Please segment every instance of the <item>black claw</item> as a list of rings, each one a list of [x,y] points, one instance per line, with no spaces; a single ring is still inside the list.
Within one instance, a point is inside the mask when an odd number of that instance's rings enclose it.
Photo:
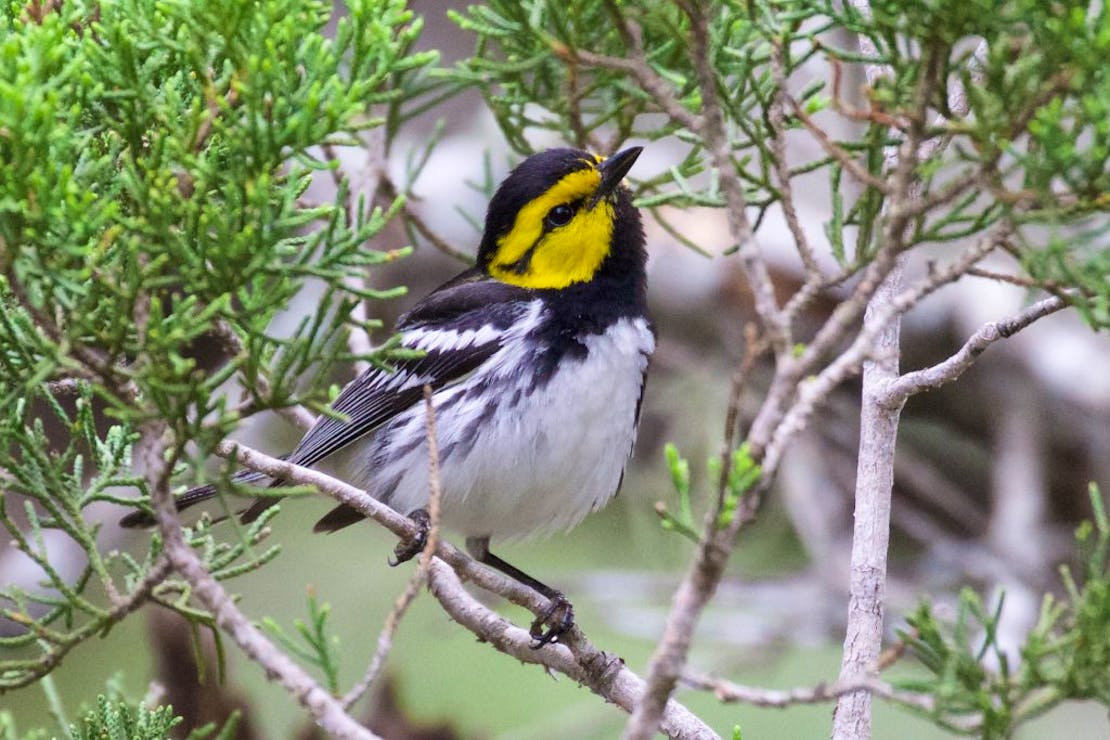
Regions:
[[[557,592],[549,597],[550,604],[533,622],[530,629],[530,635],[536,642],[530,647],[534,650],[538,650],[546,645],[558,642],[561,637],[569,632],[574,625],[574,615],[573,606],[565,596]]]
[[[530,648],[539,649],[546,645],[558,642],[574,627],[574,613],[572,604],[561,592],[548,586],[501,559],[489,551],[489,536],[483,537],[471,537],[467,539],[467,550],[477,561],[496,569],[520,583],[536,591],[549,599],[549,604],[536,618],[530,628],[529,634],[535,642]]]
[[[410,560],[422,552],[427,542],[427,538],[431,525],[430,515],[423,509],[417,509],[409,514],[409,518],[418,526],[418,532],[415,537],[400,541],[394,549],[394,557],[387,561],[390,566],[394,567]]]

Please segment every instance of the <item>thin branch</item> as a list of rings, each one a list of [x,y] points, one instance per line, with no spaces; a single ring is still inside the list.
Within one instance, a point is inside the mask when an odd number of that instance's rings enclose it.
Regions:
[[[314,469],[294,464],[266,454],[232,441],[224,440],[217,444],[214,450],[215,454],[221,457],[234,460],[248,469],[298,485],[310,485],[340,502],[352,506],[365,516],[374,520],[402,539],[410,539],[418,536],[419,530],[411,520],[378,501],[362,490]]]
[[[528,631],[515,625],[480,603],[463,588],[455,572],[437,558],[432,564],[429,576],[432,593],[454,620],[500,651],[525,663],[536,664],[560,672],[628,712],[640,704],[644,694],[644,682],[625,666],[618,656],[602,652],[575,637],[564,644],[553,643],[542,650],[531,649],[534,641]],[[717,734],[694,714],[673,699],[667,702],[659,727],[670,737],[697,739],[719,738]]]
[[[164,552],[174,569],[191,587],[192,595],[212,616],[215,622],[240,648],[253,661],[263,668],[268,677],[281,685],[307,709],[319,726],[331,735],[342,738],[372,739],[377,737],[348,715],[341,703],[321,686],[287,655],[270,642],[236,606],[234,600],[205,568],[195,552],[187,544],[177,517],[169,485],[173,462],[164,459],[162,444],[149,444],[143,459],[136,461],[147,478],[154,514],[163,539]],[[143,439],[160,440],[168,428],[164,421],[147,423],[142,430]]]
[[[859,266],[851,266],[843,269],[833,275],[827,276],[822,273],[811,274],[802,285],[787,301],[782,310],[785,320],[792,325],[802,311],[806,310],[821,294],[842,285],[852,277],[859,272]]]
[[[945,360],[930,367],[904,374],[887,384],[884,390],[883,402],[887,404],[901,403],[910,396],[954,381],[968,369],[989,346],[1020,331],[1039,319],[1066,308],[1068,304],[1059,297],[1051,297],[1040,301],[1011,317],[995,322],[986,323],[972,335],[958,351]]]
[[[1041,279],[999,272],[976,267],[968,270],[968,275],[1030,289],[1039,289],[1051,294],[1066,302],[1078,295],[1089,299],[1095,297],[1095,293],[1081,286],[1068,286],[1058,281],[1047,279]]]
[[[124,617],[133,612],[145,603],[151,592],[167,578],[172,569],[169,560],[162,554],[157,559],[150,569],[126,596],[118,598],[114,603],[109,616],[112,621],[120,621]]]
[[[708,20],[700,3],[679,3],[690,21],[691,57],[703,103],[702,127],[691,130],[700,135],[719,175],[726,202],[729,231],[751,290],[764,335],[780,367],[793,364],[791,327],[780,310],[767,266],[747,215],[743,186],[736,174],[714,71],[710,59],[710,37]],[[750,492],[741,511],[737,511],[728,528],[720,528],[712,511],[706,518],[704,531],[692,564],[675,594],[662,637],[653,654],[649,665],[644,699],[636,708],[625,729],[624,738],[649,739],[658,726],[667,702],[686,663],[695,627],[706,605],[716,591],[740,527],[753,517],[760,497],[759,492]],[[724,475],[732,454],[730,449],[725,456]],[[725,440],[730,440],[734,429],[726,429]]]
[[[215,453],[222,457],[235,460],[244,467],[293,484],[314,486],[317,490],[341,503],[349,505],[387,529],[400,539],[411,540],[419,536],[420,530],[412,520],[372,497],[365,491],[322,472],[270,456],[237,443],[225,440],[216,446]],[[536,591],[505,575],[474,560],[445,541],[439,540],[436,554],[466,578],[484,589],[500,595],[514,603],[538,614],[548,607],[549,601]]]
[[[915,156],[921,141],[923,122],[918,116],[908,138],[898,147],[896,155],[889,158],[894,167],[885,188],[890,195],[881,246],[865,269],[851,296],[839,303],[797,359],[788,354],[777,357],[776,372],[764,403],[753,422],[748,437],[754,457],[762,459],[784,420],[786,410],[806,375],[812,374],[826,355],[849,335],[877,291],[891,272],[899,269],[899,258],[906,247],[905,238],[910,219],[901,206],[913,197],[909,189],[913,181]],[[919,85],[917,97],[919,106],[924,106],[927,99]],[[763,460],[764,474],[774,470]]]
[[[901,268],[894,270],[869,302],[864,319],[864,332],[872,331],[875,335],[870,352],[874,358],[863,362],[859,437],[849,577],[849,605],[840,678],[863,674],[877,659],[881,644],[886,595],[886,579],[894,471],[894,452],[902,404],[884,404],[876,392],[898,374],[901,316],[885,317],[882,309],[897,295],[901,281]],[[833,738],[868,738],[871,733],[871,694],[865,690],[840,696],[834,716]]]
[[[0,693],[29,685],[49,675],[62,661],[70,651],[94,635],[102,633],[144,605],[150,597],[153,590],[165,580],[171,569],[169,562],[164,555],[158,558],[151,568],[127,595],[114,597],[112,607],[94,620],[67,634],[55,632],[26,614],[5,609],[0,610],[4,618],[31,631],[50,644],[50,648],[38,660],[25,662],[18,671],[9,671],[0,681]]]
[[[947,205],[972,189],[988,190],[991,185],[990,175],[1002,153],[998,152],[993,158],[982,163],[972,174],[960,173],[948,184],[921,197],[916,197],[904,203],[898,215],[914,218],[933,212],[941,206]],[[923,161],[933,153],[924,151],[930,143],[933,149],[940,144],[936,139],[922,145],[920,159]]]
[[[768,119],[772,133],[771,145],[772,160],[779,184],[780,202],[787,225],[792,235],[807,276],[820,275],[821,272],[799,219],[795,205],[786,151],[786,135],[784,121],[784,111],[787,82],[784,43],[780,40],[772,44],[771,53],[771,70],[776,89],[768,110]]]
[[[881,389],[899,373],[901,313],[937,287],[930,286],[902,310],[890,310],[898,302],[903,258],[897,257],[892,271],[867,304],[861,336],[872,335],[868,345],[857,347],[865,353],[861,396],[860,429],[849,581],[849,601],[840,675],[844,678],[861,674],[877,661],[881,650],[893,490],[895,448],[902,404],[883,404]],[[915,173],[919,163],[940,145],[926,141],[925,126],[930,101],[943,67],[942,52],[936,45],[927,48],[925,64],[919,73],[913,101],[900,145],[886,154],[888,165],[893,165],[891,197],[885,202],[883,248],[896,253],[903,251],[911,204],[920,201],[921,184]],[[832,737],[838,740],[872,737],[871,693],[860,691],[840,696],[833,717]],[[978,249],[971,249],[952,279],[959,277],[987,251],[994,248],[994,240],[988,240]],[[888,70],[880,65],[866,65],[865,72],[872,87]],[[876,50],[869,37],[859,35],[860,50],[871,56]],[[851,0],[861,13],[870,14],[868,0]]]
[[[832,79],[831,105],[834,110],[853,121],[877,124],[882,127],[904,133],[908,127],[906,120],[891,115],[877,107],[874,100],[869,100],[870,107],[865,110],[856,107],[845,100],[841,93],[843,76],[841,62],[834,57],[829,59],[831,65]],[[877,78],[882,75],[883,68],[878,65],[870,64],[866,66],[869,85],[873,85]]]
[[[420,215],[410,204],[410,193],[406,192],[404,205],[401,210],[401,215],[404,221],[415,229],[417,233],[425,239],[434,247],[448,256],[467,265],[472,265],[474,261],[473,256],[455,248],[444,238],[434,231]],[[383,173],[381,181],[381,187],[386,198],[395,199],[399,196],[400,192],[396,185],[388,175]]]
[[[784,92],[784,100],[790,104],[792,114],[799,120],[815,139],[825,153],[834,159],[855,179],[862,184],[884,194],[889,194],[891,188],[889,183],[871,173],[859,163],[853,153],[845,149],[832,140],[828,133],[813,121],[796,99]]]
[[[770,447],[788,410],[795,401],[798,390],[806,376],[814,373],[824,357],[850,335],[872,295],[896,264],[898,254],[890,249],[880,249],[873,260],[866,266],[850,297],[839,303],[798,357],[787,355],[776,358],[776,369],[769,388],[748,432],[747,439],[753,457],[762,463],[766,478],[768,469],[766,459]],[[762,483],[756,493],[765,489]]]
[[[867,675],[840,679],[830,684],[782,690],[765,689],[740,685],[712,677],[701,675],[688,675],[683,680],[693,687],[712,691],[719,700],[725,703],[740,703],[767,708],[787,708],[798,705],[828,703],[856,693],[863,692],[929,715],[936,716],[938,703],[932,695],[899,690],[876,677]],[[947,727],[965,733],[974,733],[982,727],[982,717],[979,713],[968,716],[943,714],[942,720]]]
[[[694,688],[712,691],[719,700],[725,703],[740,703],[767,708],[786,708],[797,705],[826,703],[837,700],[841,696],[861,691],[928,713],[935,711],[936,701],[931,695],[897,690],[888,683],[874,676],[865,675],[836,681],[828,684],[822,683],[815,686],[780,690],[760,688],[741,685],[706,675],[688,674],[683,677],[683,681]]]
[[[919,81],[909,128],[896,153],[888,153],[888,163],[893,160],[892,193],[887,203],[882,249],[895,256],[889,273],[867,302],[860,337],[871,335],[868,343],[858,347],[865,354],[862,365],[861,418],[849,576],[849,605],[840,676],[845,678],[863,673],[878,658],[882,638],[894,469],[894,455],[901,405],[885,406],[878,402],[875,390],[897,375],[900,353],[901,313],[886,310],[896,299],[902,279],[906,230],[910,219],[901,213],[902,206],[917,195],[919,187],[913,173],[918,162],[924,118],[937,59],[934,52]],[[871,693],[860,691],[839,697],[833,717],[833,738],[871,738]],[[974,262],[981,257],[972,249]],[[993,249],[993,241],[983,249]],[[963,272],[953,273],[955,279]]]
[[[169,447],[165,438],[171,431],[164,419],[145,422],[139,429],[139,440],[133,449],[133,463],[146,479],[156,522],[163,541],[163,556],[177,573],[190,585],[192,594],[212,616],[214,622],[233,639],[248,657],[263,668],[271,679],[275,679],[307,709],[322,729],[337,737],[373,740],[377,737],[350,717],[336,699],[312,679],[304,670],[270,642],[236,606],[234,600],[212,576],[186,541],[177,517],[169,482],[181,449]],[[114,373],[101,376],[105,383],[117,394],[137,404],[142,400],[133,383],[120,381]],[[166,455],[168,448],[174,454]]]
[[[343,706],[348,710],[367,691],[380,674],[393,644],[393,637],[402,619],[426,581],[433,557],[439,542],[439,531],[441,512],[442,491],[439,467],[440,463],[431,386],[424,385],[424,397],[426,416],[426,436],[429,453],[429,528],[417,567],[404,589],[395,602],[378,637],[376,651],[363,677],[342,699]]]
[[[420,561],[420,569],[426,573],[439,542],[439,533],[443,495],[440,471],[440,458],[435,411],[433,401],[433,388],[427,384],[423,387],[426,418],[426,433],[429,452],[429,501],[428,505],[429,527]]]
[[[618,658],[606,654],[592,646],[576,626],[559,644],[548,645],[542,650],[531,649],[534,642],[527,632],[481,606],[458,585],[459,576],[538,615],[548,608],[549,600],[532,589],[474,560],[445,541],[439,540],[429,573],[429,581],[437,598],[464,609],[476,622],[451,614],[486,642],[515,657],[565,673],[605,698],[629,709],[634,701],[624,699],[644,683],[621,663]],[[411,520],[372,498],[364,491],[318,471],[289,463],[227,441],[217,446],[216,454],[235,459],[247,468],[300,485],[311,485],[340,502],[350,505],[366,516],[378,522],[402,539],[412,539],[420,532]],[[712,730],[674,701],[668,703],[663,720],[664,725],[688,729],[678,734],[684,737],[714,737]],[[507,643],[503,634],[510,627],[514,638]],[[445,570],[453,573],[445,580],[435,576]],[[568,664],[565,650],[574,658]]]
[[[804,429],[816,408],[838,385],[859,372],[865,359],[871,355],[878,332],[890,321],[909,310],[939,288],[960,278],[969,267],[999,245],[1009,235],[1008,224],[1003,224],[984,237],[955,261],[943,269],[937,270],[892,298],[875,316],[875,322],[860,332],[850,346],[817,375],[799,386],[797,399],[789,408],[773,432],[762,461],[765,476],[773,476],[786,446],[796,433]]]
[[[686,109],[675,95],[673,87],[649,65],[643,48],[641,31],[633,22],[623,18],[623,13],[621,17],[625,37],[630,43],[628,58],[603,55],[578,48],[571,49],[560,44],[553,44],[552,50],[555,55],[564,61],[622,72],[635,78],[668,117],[677,124],[691,131],[701,131],[703,119]]]
[[[653,735],[661,720],[666,704],[685,665],[697,622],[708,601],[712,598],[723,574],[740,521],[754,515],[738,512],[732,526],[722,530],[717,523],[724,505],[725,493],[738,426],[741,392],[757,360],[768,348],[768,343],[760,337],[754,324],[745,326],[745,353],[731,379],[725,431],[721,454],[721,475],[715,504],[706,515],[701,539],[689,570],[675,593],[662,637],[651,658],[643,702],[638,705],[625,730],[625,738],[647,738]]]
[[[583,119],[581,102],[587,97],[588,93],[579,83],[579,67],[572,56],[567,59],[567,72],[566,79],[568,108],[567,115],[570,128],[574,135],[575,144],[580,148],[595,151],[601,151],[601,144],[586,127]]]
[[[683,9],[690,19],[691,55],[703,103],[702,128],[693,130],[701,135],[714,165],[720,176],[720,183],[725,196],[730,234],[752,293],[756,312],[762,324],[764,333],[778,358],[791,352],[791,333],[780,313],[772,281],[751,223],[747,217],[744,190],[733,161],[721,102],[718,95],[717,80],[711,60],[709,25],[701,3],[682,3]]]

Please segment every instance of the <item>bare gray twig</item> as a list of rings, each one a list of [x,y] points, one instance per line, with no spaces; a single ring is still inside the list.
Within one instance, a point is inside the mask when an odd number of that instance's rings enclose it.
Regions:
[[[403,591],[396,600],[378,637],[376,651],[362,679],[345,694],[342,701],[344,707],[348,709],[365,693],[377,678],[393,645],[393,637],[403,617],[427,580],[428,572],[438,544],[442,493],[439,470],[440,461],[438,447],[432,389],[424,385],[424,400],[426,412],[426,435],[429,453],[429,498],[428,511],[430,525],[417,567]]]
[[[887,384],[883,391],[883,402],[887,404],[899,404],[910,396],[926,390],[938,388],[959,378],[991,344],[1011,336],[1039,319],[1066,308],[1067,304],[1060,297],[1051,297],[1039,301],[1013,316],[999,321],[986,323],[973,334],[956,353],[936,365],[903,374]]]
[[[644,682],[625,666],[620,657],[597,650],[575,637],[564,644],[552,644],[541,650],[531,649],[534,642],[527,630],[518,627],[481,604],[462,588],[455,572],[437,558],[432,564],[429,575],[432,592],[453,619],[499,650],[525,663],[539,664],[564,674],[630,713],[641,702],[645,691]],[[667,702],[659,726],[669,737],[698,739],[719,737],[704,722],[672,698]]]
[[[506,644],[513,649],[503,651],[528,662],[538,663],[567,674],[608,700],[627,708],[632,707],[633,699],[622,699],[635,687],[642,687],[642,681],[616,658],[594,648],[575,626],[562,645],[550,645],[541,650],[532,650],[533,641],[525,630],[518,628],[474,601],[458,584],[458,578],[463,577],[479,586],[537,614],[549,607],[548,600],[532,589],[474,560],[445,541],[439,540],[429,573],[429,578],[436,596],[446,608],[450,604],[466,604],[467,614],[478,621],[467,621],[452,613],[461,623],[475,631],[479,637],[501,649],[505,625],[512,627],[513,639]],[[364,491],[318,471],[289,463],[234,443],[225,441],[216,447],[217,454],[237,460],[246,467],[296,484],[311,485],[340,502],[347,504],[384,526],[400,538],[408,539],[417,535],[418,529],[411,520],[372,498]],[[663,719],[664,726],[695,728],[681,735],[687,737],[714,737],[712,731],[680,705],[672,701],[667,704]],[[437,592],[436,573],[455,571],[447,580],[440,578]],[[573,668],[568,668],[562,651],[571,651]],[[522,653],[515,651],[519,641]]]
[[[315,681],[287,655],[271,643],[238,608],[231,597],[206,569],[196,554],[185,541],[176,513],[169,485],[174,460],[164,460],[164,443],[148,444],[144,458],[136,461],[147,479],[154,515],[163,539],[164,553],[176,572],[191,586],[193,596],[212,615],[215,622],[240,648],[254,662],[264,669],[269,677],[281,685],[306,708],[320,727],[335,737],[370,739],[377,737],[348,715],[341,703]],[[141,433],[144,439],[161,441],[168,428],[164,421],[147,423]]]
[[[844,695],[862,691],[926,712],[935,711],[935,701],[931,695],[900,691],[875,676],[863,675],[816,686],[779,690],[740,685],[710,676],[697,674],[688,674],[683,677],[685,683],[695,688],[713,691],[717,698],[724,703],[739,703],[768,708],[783,708],[803,704],[815,704],[831,702]]]
[[[640,29],[632,22],[626,19],[621,14],[622,31],[631,48],[627,58],[606,56],[581,49],[570,49],[560,46],[553,48],[553,52],[562,59],[584,65],[605,68],[629,74],[639,82],[668,117],[690,131],[699,131],[702,127],[702,118],[690,112],[675,96],[673,87],[650,67],[642,45]]]
[[[763,461],[765,476],[774,474],[785,446],[795,434],[805,427],[814,410],[840,383],[859,372],[865,359],[873,354],[874,342],[879,332],[887,323],[919,303],[922,299],[942,286],[959,279],[970,265],[975,264],[1009,235],[1009,224],[1002,224],[981,239],[945,268],[935,269],[927,276],[882,304],[881,310],[876,312],[874,322],[860,332],[846,350],[816,375],[799,386],[797,399],[788,409],[775,429],[767,446]]]
[[[763,332],[777,357],[791,352],[791,338],[789,328],[783,322],[768,268],[746,213],[747,204],[742,183],[732,159],[732,152],[718,91],[717,80],[710,58],[709,22],[700,3],[680,3],[690,19],[691,54],[703,103],[702,128],[694,130],[701,134],[714,166],[720,175],[720,183],[725,196],[730,234],[752,293],[756,311],[762,325]]]
[[[887,561],[894,472],[894,451],[902,404],[883,404],[878,390],[897,376],[901,324],[897,317],[882,317],[882,307],[890,303],[900,288],[901,270],[894,270],[869,302],[864,321],[864,331],[874,331],[873,352],[877,357],[864,363],[861,409],[861,428],[858,451],[849,582],[849,610],[840,675],[842,680],[864,674],[877,659],[881,646],[885,601]],[[834,738],[870,738],[870,691],[861,690],[840,695],[834,719]]]
[[[826,153],[842,166],[844,170],[860,183],[885,194],[890,193],[890,186],[886,181],[874,175],[866,169],[857,161],[856,156],[833,141],[827,132],[817,124],[805,111],[795,98],[783,92],[785,102],[790,104],[792,114],[798,119]]]
[[[820,275],[820,270],[797,213],[786,152],[786,132],[784,122],[785,114],[784,110],[787,82],[783,43],[779,42],[772,45],[771,56],[771,69],[776,89],[768,110],[768,119],[772,132],[771,146],[773,155],[773,163],[779,184],[780,197],[779,201],[786,223],[792,235],[807,276]]]
[[[861,401],[861,422],[849,584],[849,605],[840,676],[844,678],[861,674],[875,664],[881,651],[897,432],[904,397],[899,403],[885,403],[884,387],[897,378],[901,313],[936,288],[928,279],[901,296],[897,295],[901,273],[901,257],[896,255],[892,271],[868,302],[860,338],[871,333],[874,347],[865,363]],[[925,51],[925,64],[919,79],[900,145],[887,153],[887,166],[892,169],[890,198],[884,205],[884,248],[897,255],[905,248],[905,232],[910,221],[931,199],[921,197],[921,184],[914,174],[919,164],[948,143],[930,138],[925,134],[930,101],[943,73],[942,50],[934,47]],[[839,697],[833,720],[833,737],[842,740],[871,737],[871,694],[862,690]],[[992,237],[978,244],[947,270],[952,279],[957,279],[996,243]],[[864,72],[872,86],[889,70],[879,65],[867,65]],[[870,56],[878,56],[870,37],[859,35],[859,50]],[[950,93],[955,110],[967,106],[964,91],[955,89]],[[868,0],[851,0],[860,12],[870,15]],[[899,300],[917,294],[902,310],[890,310]],[[956,198],[960,190],[950,186],[943,197]],[[936,199],[935,206],[948,201]]]

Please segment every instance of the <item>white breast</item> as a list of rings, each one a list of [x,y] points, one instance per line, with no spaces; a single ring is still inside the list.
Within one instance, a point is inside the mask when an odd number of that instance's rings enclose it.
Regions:
[[[441,452],[442,513],[444,525],[468,537],[514,538],[569,528],[614,496],[635,441],[637,409],[646,368],[655,340],[644,318],[622,318],[601,334],[584,336],[585,357],[567,357],[540,388],[532,372],[522,372],[522,344],[526,335],[540,317],[543,306],[537,300],[528,318],[497,354],[464,381],[435,393],[437,439]],[[428,462],[422,404],[395,419],[345,454],[342,475],[405,514],[427,505],[428,496]],[[501,389],[492,403],[489,388]]]

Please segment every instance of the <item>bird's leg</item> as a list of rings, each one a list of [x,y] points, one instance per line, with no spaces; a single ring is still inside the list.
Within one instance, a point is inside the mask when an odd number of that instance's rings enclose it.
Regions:
[[[530,629],[530,635],[536,642],[531,647],[537,649],[557,641],[574,626],[574,615],[573,606],[563,593],[550,587],[525,573],[490,552],[488,537],[466,539],[466,549],[475,560],[494,568],[545,596],[550,602],[549,606],[540,613],[533,622]]]
[[[417,525],[418,531],[414,537],[399,541],[394,550],[394,557],[387,562],[393,567],[410,560],[422,552],[427,542],[427,538],[431,525],[431,518],[427,511],[421,508],[415,510],[409,514],[409,518]]]

